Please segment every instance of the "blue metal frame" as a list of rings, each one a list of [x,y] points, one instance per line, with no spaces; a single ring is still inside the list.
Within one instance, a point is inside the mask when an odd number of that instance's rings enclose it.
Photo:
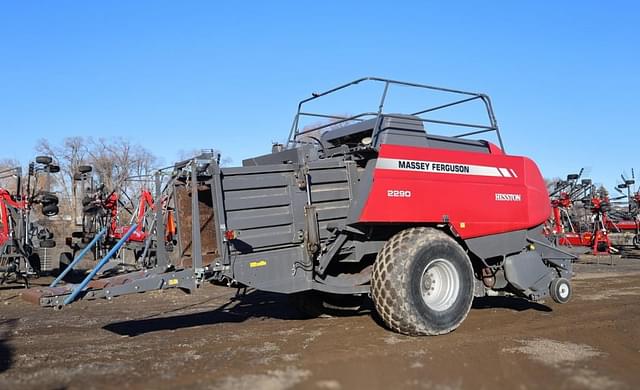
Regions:
[[[126,233],[104,257],[100,261],[81,283],[75,287],[71,294],[63,301],[65,305],[72,303],[78,296],[86,287],[90,282],[93,278],[100,270],[117,252],[126,242],[136,229],[137,227],[137,223],[134,223],[129,229]]]
[[[89,250],[91,250],[97,243],[107,232],[107,228],[105,228],[97,234],[93,239],[78,255],[66,268],[48,287],[55,287],[73,268],[73,267],[79,263]]]

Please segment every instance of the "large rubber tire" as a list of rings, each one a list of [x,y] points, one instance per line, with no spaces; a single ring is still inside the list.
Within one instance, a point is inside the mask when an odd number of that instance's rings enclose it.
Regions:
[[[468,314],[473,300],[474,279],[472,265],[466,253],[458,243],[444,232],[432,228],[419,227],[403,230],[387,241],[377,258],[373,268],[371,292],[375,308],[386,325],[391,329],[400,333],[410,335],[437,335],[451,332],[461,324]]]
[[[40,200],[40,202],[44,205],[53,204],[57,205],[59,202],[59,197],[54,194],[48,193],[44,193],[39,196]]]
[[[82,174],[88,173],[92,171],[92,166],[84,165],[80,165],[78,168],[78,172]]]
[[[42,210],[43,215],[49,217],[57,215],[59,213],[59,209],[58,205],[54,204],[45,204],[47,205],[43,205]]]
[[[53,161],[52,157],[48,156],[37,156],[35,159],[36,163],[46,165],[51,164]]]
[[[39,247],[41,248],[45,248],[50,249],[48,248],[53,248],[57,245],[56,244],[55,240],[51,239],[45,239],[39,241]]]
[[[81,231],[75,231],[71,233],[71,237],[74,238],[83,238],[85,235],[85,233]]]

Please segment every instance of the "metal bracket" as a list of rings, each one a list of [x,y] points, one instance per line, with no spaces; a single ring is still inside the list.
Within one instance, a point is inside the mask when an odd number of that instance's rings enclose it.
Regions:
[[[329,250],[319,258],[318,264],[316,270],[319,275],[324,275],[328,266],[339,250],[346,241],[348,235],[344,234],[340,234],[334,242],[329,246]]]

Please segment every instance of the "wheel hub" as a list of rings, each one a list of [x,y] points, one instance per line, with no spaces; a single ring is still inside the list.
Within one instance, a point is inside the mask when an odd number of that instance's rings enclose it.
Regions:
[[[565,298],[568,297],[569,293],[569,288],[566,284],[562,284],[559,286],[558,293],[561,298]]]
[[[422,298],[427,306],[433,310],[438,311],[443,311],[449,309],[454,303],[459,295],[460,287],[460,280],[458,272],[452,262],[446,259],[434,259],[425,268],[421,277],[420,285]]]

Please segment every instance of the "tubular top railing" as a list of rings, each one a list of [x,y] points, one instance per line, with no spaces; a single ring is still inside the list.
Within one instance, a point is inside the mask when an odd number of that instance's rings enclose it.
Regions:
[[[419,88],[434,91],[466,96],[461,99],[454,100],[448,103],[423,109],[410,114],[422,122],[468,128],[475,130],[453,136],[459,138],[489,132],[495,132],[501,149],[505,151],[496,119],[493,110],[490,99],[486,94],[470,92],[421,84],[374,77],[364,77],[320,93],[312,93],[312,96],[299,102],[297,111],[288,138],[288,147],[292,147],[297,142],[296,138],[301,135],[343,123],[355,121],[359,122],[375,118],[376,122],[372,136],[376,138],[382,122],[382,117],[401,118],[407,118],[403,116],[384,113],[384,107],[389,87],[395,85]],[[374,112],[365,112],[347,117],[302,111],[303,106],[309,102],[358,84],[365,81],[376,82],[384,84],[384,88],[379,103],[378,110]],[[484,103],[489,121],[488,125],[440,120],[420,117],[423,115],[454,106],[470,102],[475,100],[480,100]],[[299,131],[300,117],[312,117],[336,120],[328,123]]]

